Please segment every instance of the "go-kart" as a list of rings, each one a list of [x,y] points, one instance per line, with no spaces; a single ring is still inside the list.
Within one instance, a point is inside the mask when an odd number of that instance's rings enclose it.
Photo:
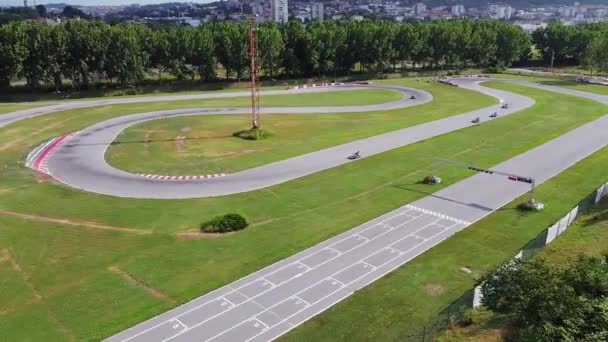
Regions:
[[[441,178],[437,176],[428,176],[424,178],[423,181],[424,184],[437,184],[441,183]]]
[[[508,104],[506,103],[505,103],[500,107],[503,109],[507,109],[508,108]]]
[[[493,113],[488,117],[495,118],[499,115],[495,112]]]
[[[412,99],[416,99],[416,96],[415,95],[411,95],[410,98],[410,99],[414,100]]]
[[[359,151],[358,151],[353,154],[349,156],[348,155],[348,159],[353,160],[359,159],[361,157]]]
[[[480,122],[480,118],[478,117],[474,119],[470,122],[475,123],[479,123]]]

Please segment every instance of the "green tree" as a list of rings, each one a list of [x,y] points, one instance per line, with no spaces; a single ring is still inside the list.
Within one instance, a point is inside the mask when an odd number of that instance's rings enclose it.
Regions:
[[[519,27],[508,24],[500,23],[497,32],[496,44],[497,48],[494,60],[496,64],[501,64],[508,67],[513,63],[521,59],[521,57],[530,53],[531,43],[529,36]]]
[[[595,70],[602,72],[608,75],[608,30],[606,34],[602,34],[598,35],[593,39],[589,45],[586,50],[585,55],[583,62],[585,65],[589,67],[592,71]]]
[[[11,23],[6,25],[0,26],[0,88],[5,88],[10,87],[10,81],[19,74],[22,69],[22,64],[27,55],[26,38],[25,26],[21,23]]]
[[[35,8],[40,17],[41,17],[45,18],[47,15],[47,10],[45,6],[43,5],[36,5]]]
[[[309,42],[305,28],[299,21],[289,21],[287,25],[283,27],[283,40],[285,45],[285,49],[283,55],[283,68],[286,74],[291,77],[306,74],[309,69],[309,65],[313,64],[309,61],[309,55],[308,46]]]
[[[258,39],[258,43],[260,52],[261,66],[263,70],[271,79],[275,77],[275,74],[281,66],[281,57],[285,47],[280,29],[277,24],[270,24],[266,25],[259,26]]]
[[[24,26],[25,32],[25,43],[27,51],[26,55],[22,62],[22,66],[20,76],[24,77],[27,85],[31,88],[37,88],[41,82],[45,79],[45,75],[50,66],[49,65],[49,60],[50,54],[47,49],[50,38],[50,29],[46,24],[34,23],[29,23]]]
[[[193,31],[192,40],[192,51],[189,62],[196,70],[199,76],[201,81],[212,79],[216,77],[216,67],[215,48],[213,38],[213,34],[211,30],[208,26],[201,26]]]
[[[133,25],[119,25],[111,27],[110,36],[110,41],[107,50],[107,56],[104,63],[104,67],[105,75],[111,80],[116,79],[119,83],[123,85],[131,83],[136,83],[144,79],[147,66],[149,62],[149,57],[142,45],[138,31]]]
[[[564,268],[551,267],[540,260],[534,260],[527,262],[515,261],[490,273],[482,286],[483,304],[495,312],[506,315],[513,320],[518,340],[527,341],[594,341],[605,340],[608,336],[608,257],[582,257],[571,266]]]
[[[64,25],[58,25],[51,30],[44,49],[47,53],[46,58],[46,65],[47,69],[44,75],[46,84],[55,88],[55,91],[59,91],[62,87],[63,83],[63,76],[65,71],[69,69],[67,62],[69,58],[68,47],[69,37]]]
[[[248,50],[248,36],[249,30],[248,25],[243,24],[225,23],[218,23],[214,28],[214,39],[217,58],[226,71],[227,77],[236,76],[237,82],[242,79],[249,63]]]

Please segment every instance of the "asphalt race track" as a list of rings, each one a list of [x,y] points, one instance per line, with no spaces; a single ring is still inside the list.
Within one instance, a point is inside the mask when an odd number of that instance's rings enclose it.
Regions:
[[[201,297],[109,338],[108,341],[269,341],[278,337],[377,279],[386,274],[528,191],[530,185],[508,181],[505,177],[478,174],[451,186],[375,219]],[[608,119],[607,115],[522,154],[493,167],[495,169],[534,177],[538,185],[608,144]],[[589,96],[608,104],[608,97]]]
[[[268,187],[350,162],[347,157],[355,151],[360,151],[363,158],[453,131],[475,125],[470,121],[475,117],[480,117],[484,121],[489,120],[488,115],[494,112],[500,113],[499,118],[533,105],[534,101],[523,96],[479,86],[475,79],[462,79],[457,82],[462,86],[489,94],[509,103],[509,109],[501,109],[499,104],[486,108],[352,142],[220,177],[202,180],[184,179],[175,180],[167,179],[152,179],[113,168],[105,161],[105,153],[110,143],[124,130],[130,126],[147,121],[162,118],[190,115],[247,113],[247,108],[197,109],[185,109],[138,114],[114,118],[91,126],[65,139],[62,144],[55,147],[52,155],[48,161],[48,172],[52,177],[69,186],[91,192],[113,196],[137,198],[175,199],[218,196],[250,191]],[[424,103],[431,100],[431,94],[397,86],[364,86],[400,91],[404,96],[402,100],[378,105],[351,107],[265,108],[264,113],[280,113],[285,114],[359,112],[394,109]],[[409,94],[416,94],[416,100],[409,100]]]
[[[111,337],[106,341],[271,341],[422,253],[528,191],[529,184],[513,182],[497,175],[478,174],[359,226],[140,324]],[[90,191],[126,197],[180,198],[212,196],[263,188],[348,162],[345,157],[356,150],[367,156],[469,126],[472,119],[478,116],[485,122],[491,112],[498,111],[500,117],[531,106],[534,102],[529,98],[483,87],[477,83],[482,79],[463,78],[454,80],[461,86],[493,95],[510,104],[507,110],[492,107],[369,138],[215,179],[194,182],[151,180],[110,168],[103,159],[103,152],[118,133],[128,126],[163,116],[200,114],[201,110],[186,112],[172,111],[123,117],[103,122],[81,131],[62,145],[49,161],[49,169],[52,175],[69,185]],[[608,114],[531,150],[497,165],[493,169],[532,177],[540,184],[608,144]],[[608,104],[608,97],[526,82],[508,80],[542,89],[590,98]],[[121,187],[112,187],[105,181],[97,183],[105,177],[121,183]],[[295,108],[282,108],[276,112],[285,113]]]

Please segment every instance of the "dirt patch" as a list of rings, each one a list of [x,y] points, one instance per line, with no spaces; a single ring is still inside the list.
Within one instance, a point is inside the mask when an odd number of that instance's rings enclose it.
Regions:
[[[117,266],[111,266],[107,268],[111,272],[121,276],[124,280],[133,285],[143,289],[147,292],[152,296],[167,303],[171,304],[175,304],[178,302],[170,296],[151,286],[140,279],[131,274]]]
[[[179,130],[183,133],[185,133],[189,132],[193,129],[190,127],[184,127]]]
[[[34,170],[33,169],[35,181],[38,183],[51,183],[60,185],[61,183],[59,182],[51,176],[42,172],[41,172]]]
[[[209,239],[214,239],[219,238],[225,236],[234,234],[236,232],[218,233],[205,233],[201,232],[198,230],[188,230],[190,231],[185,231],[177,233],[176,235],[179,240],[186,240]]]
[[[177,136],[174,141],[175,145],[175,148],[178,153],[182,153],[186,151],[187,150],[186,141],[187,137],[185,136],[180,136],[182,135],[178,136]]]
[[[432,296],[437,296],[442,294],[445,292],[445,288],[440,284],[426,284],[424,287],[425,291]]]
[[[42,299],[42,295],[41,295],[30,281],[29,277],[22,269],[18,263],[13,257],[8,249],[3,249],[0,254],[4,260],[10,262],[13,270],[21,275],[25,283],[30,289],[36,300]]]
[[[126,232],[138,234],[148,234],[153,231],[147,230],[142,230],[130,228],[119,227],[100,224],[84,221],[77,221],[65,219],[52,218],[38,215],[18,213],[9,211],[0,211],[0,215],[19,218],[29,220],[41,222],[53,223],[71,226],[83,227],[97,229]]]

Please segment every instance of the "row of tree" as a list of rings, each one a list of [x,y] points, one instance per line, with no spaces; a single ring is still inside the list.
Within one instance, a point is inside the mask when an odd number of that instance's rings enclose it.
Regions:
[[[64,79],[69,79],[77,87],[88,85],[92,81],[105,81],[127,84],[138,83],[150,73],[168,73],[179,79],[199,77],[202,81],[216,78],[218,66],[225,70],[226,77],[240,80],[248,75],[248,52],[249,26],[245,23],[212,23],[195,28],[187,27],[173,27],[162,30],[152,30],[144,26],[132,24],[110,25],[96,21],[70,21],[53,27],[38,23],[12,23],[0,27],[0,86],[9,86],[12,79],[23,77],[32,88],[44,85],[60,88]],[[259,46],[262,71],[270,78],[278,77],[313,76],[348,74],[357,66],[366,72],[382,72],[397,68],[418,66],[435,67],[509,65],[529,55],[531,44],[530,37],[519,27],[493,20],[452,20],[404,24],[382,21],[314,22],[305,26],[296,21],[283,26],[264,24],[259,27]]]
[[[532,33],[532,38],[534,43],[546,64],[550,64],[552,61],[557,65],[581,65],[589,55],[589,48],[591,43],[607,36],[608,34],[608,22],[579,25],[569,25],[553,24],[543,28],[538,29]]]

